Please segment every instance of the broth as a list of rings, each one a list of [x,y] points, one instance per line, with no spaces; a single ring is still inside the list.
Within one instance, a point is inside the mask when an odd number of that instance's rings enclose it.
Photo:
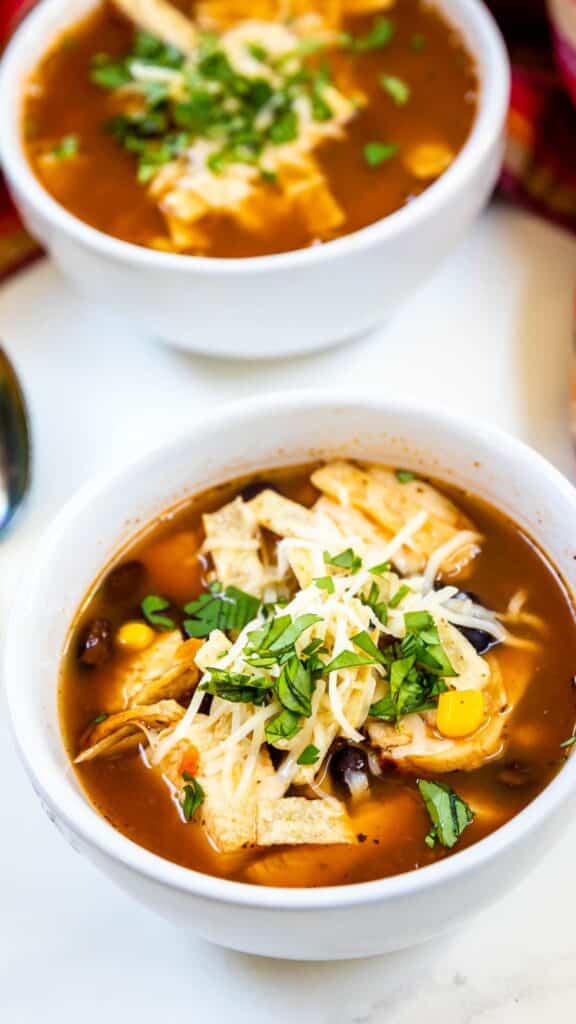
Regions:
[[[23,114],[23,129],[28,157],[37,176],[53,197],[74,215],[103,232],[134,244],[216,257],[249,257],[293,250],[356,231],[396,211],[419,196],[445,167],[417,176],[406,162],[415,144],[438,144],[449,152],[448,161],[459,152],[468,137],[475,116],[478,85],[476,71],[460,37],[434,8],[417,0],[399,0],[386,16],[393,20],[394,33],[385,47],[358,53],[342,49],[330,50],[323,60],[337,83],[352,81],[364,104],[346,125],[342,137],[324,140],[315,153],[315,164],[342,216],[322,227],[317,220],[318,202],[310,202],[305,218],[296,215],[272,183],[262,192],[256,227],[248,226],[234,215],[206,216],[201,245],[173,230],[170,238],[159,205],[147,186],[136,181],[136,156],[122,147],[105,127],[117,112],[115,96],[89,80],[93,55],[103,53],[116,60],[131,50],[135,29],[109,4],[102,5],[63,35],[40,61],[26,92]],[[374,17],[346,18],[343,27],[354,39],[366,39],[375,26]],[[393,154],[376,155],[377,167],[367,164],[366,146],[393,145]],[[311,67],[319,67],[319,58],[311,57]]]
[[[477,496],[434,482],[472,521],[485,538],[481,553],[475,558],[464,586],[489,608],[504,609],[516,591],[526,590],[530,614],[540,617],[547,627],[534,652],[501,645],[494,648],[504,680],[530,660],[530,679],[526,691],[505,726],[504,751],[476,770],[451,772],[444,780],[474,810],[474,820],[460,836],[456,850],[477,842],[521,811],[552,779],[567,754],[560,745],[571,735],[576,717],[576,629],[572,604],[561,580],[539,550],[516,525]],[[417,787],[417,775],[385,761],[382,774],[371,778],[369,800],[348,801],[348,808],[358,840],[357,844],[284,846],[219,853],[196,821],[184,823],[163,780],[148,767],[146,756],[137,751],[108,759],[98,759],[76,766],[77,775],[90,801],[114,827],[138,844],[171,861],[213,875],[263,884],[298,886],[338,885],[386,877],[433,863],[453,852],[437,842],[431,849],[424,843],[431,823]],[[70,757],[77,755],[89,724],[113,703],[120,655],[100,668],[86,668],[77,660],[78,642],[89,620],[106,618],[115,630],[123,621],[139,617],[139,602],[152,591],[178,604],[194,598],[206,588],[207,556],[197,557],[203,537],[201,514],[221,507],[238,493],[252,499],[261,482],[243,480],[197,497],[182,509],[159,518],[121,557],[117,565],[139,561],[146,569],[122,600],[111,598],[107,575],[96,584],[74,626],[61,680],[61,722]],[[265,481],[280,493],[309,507],[319,495],[310,481],[311,467],[266,473]],[[529,629],[520,625],[516,633],[528,636]]]

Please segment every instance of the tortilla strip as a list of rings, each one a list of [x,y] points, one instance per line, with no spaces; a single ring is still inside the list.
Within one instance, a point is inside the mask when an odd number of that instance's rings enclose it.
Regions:
[[[257,812],[257,844],[261,846],[282,845],[294,845],[307,843],[322,844],[354,843],[356,839],[344,805],[336,801],[320,799],[309,800],[301,797],[285,797],[279,800],[262,798],[258,803]]]
[[[403,483],[399,481],[393,471],[377,466],[358,466],[342,461],[328,464],[313,473],[311,479],[314,486],[340,504],[358,509],[371,520],[391,539],[417,512],[426,511],[428,519],[417,533],[391,559],[402,574],[422,572],[430,555],[438,548],[450,540],[460,531],[474,531],[473,524],[451,501],[426,482],[416,479]],[[477,542],[446,558],[441,568],[443,572],[460,572],[478,552],[481,535],[476,533]]]
[[[175,47],[186,55],[190,55],[194,50],[197,44],[197,32],[193,22],[167,0],[113,0],[114,5],[131,21],[139,28],[148,32],[168,44]]]
[[[260,532],[250,503],[246,503],[239,497],[213,513],[204,514],[202,518],[206,537],[204,548],[212,556],[218,580],[225,586],[232,585],[256,595],[261,593],[267,582],[264,568],[260,556]]]
[[[82,763],[100,756],[118,751],[118,744],[123,742],[133,734],[146,733],[146,729],[157,729],[177,723],[184,716],[184,708],[173,700],[166,700],[144,707],[137,706],[110,715],[90,730],[87,738],[88,746],[82,753],[75,758],[75,763]]]
[[[212,26],[229,26],[248,18],[269,21],[286,20],[288,16],[292,18],[305,18],[310,15],[317,16],[323,25],[331,27],[338,27],[347,15],[355,16],[385,11],[394,6],[395,0],[319,0],[242,0],[200,0],[196,8],[200,23]]]

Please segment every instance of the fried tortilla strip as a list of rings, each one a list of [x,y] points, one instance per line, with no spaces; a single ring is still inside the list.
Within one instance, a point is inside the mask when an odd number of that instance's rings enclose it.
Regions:
[[[443,773],[457,770],[473,771],[490,761],[497,759],[504,753],[506,745],[507,722],[514,707],[520,699],[530,677],[530,670],[515,673],[511,687],[505,686],[496,654],[490,654],[486,657],[490,670],[490,682],[483,688],[486,717],[481,727],[471,736],[456,740],[450,740],[440,736],[434,728],[435,713],[428,713],[426,719],[418,714],[405,716],[398,729],[392,724],[377,722],[368,722],[368,732],[371,742],[379,748],[384,758],[392,760],[403,770],[417,772]]]
[[[256,841],[259,846],[313,844],[331,844],[354,843],[356,839],[351,823],[344,806],[336,801],[320,799],[309,800],[301,797],[285,797],[279,800],[263,798],[258,801]]]
[[[132,735],[146,734],[147,729],[158,730],[177,723],[184,716],[184,709],[175,700],[163,700],[153,705],[133,707],[110,715],[91,729],[87,737],[88,746],[75,759],[75,763],[82,763],[103,755],[119,752],[119,743],[124,750],[125,741]]]
[[[197,43],[197,32],[193,23],[168,0],[113,0],[114,6],[139,28],[144,30],[155,36],[165,43],[175,47],[186,55],[190,55],[194,50]]]
[[[257,522],[264,527],[280,537],[319,543],[320,539],[318,524],[312,511],[270,489],[266,489],[248,503]],[[287,555],[288,561],[300,587],[304,588],[310,584],[315,576],[322,575],[323,565],[318,566],[313,553],[305,543],[301,546],[295,543],[290,545]]]
[[[189,668],[194,671],[193,663],[196,652],[186,647],[178,630],[158,634],[153,644],[145,650],[129,659],[119,662],[116,671],[121,689],[123,706],[126,708],[136,704],[152,703],[160,697],[177,697],[193,684],[185,680],[179,681]],[[191,655],[187,660],[185,649]]]
[[[453,540],[459,532],[466,531],[474,535],[474,542],[470,536],[465,546],[446,556],[440,567],[443,573],[460,572],[478,552],[482,537],[474,531],[473,524],[452,502],[429,484],[417,478],[402,484],[392,470],[376,466],[360,467],[344,461],[329,463],[313,473],[311,479],[314,486],[338,503],[358,509],[378,526],[391,540],[413,516],[423,511],[428,515],[427,521],[391,559],[402,574],[422,572],[431,554],[443,545]]]
[[[202,518],[206,537],[204,548],[211,554],[219,581],[226,586],[232,585],[256,595],[260,594],[266,585],[266,574],[260,556],[260,531],[250,503],[246,503],[239,497],[213,513],[204,514]]]
[[[334,28],[339,27],[344,17],[383,12],[394,6],[395,0],[318,0],[260,0],[200,0],[195,8],[200,24],[210,26],[228,26],[247,19],[255,19],[269,21],[285,20],[289,17],[298,19],[311,15],[318,19],[324,26]]]
[[[335,199],[323,174],[318,174],[288,191],[288,195],[297,214],[304,223],[309,233],[315,237],[322,237],[342,226],[345,219],[344,211]]]

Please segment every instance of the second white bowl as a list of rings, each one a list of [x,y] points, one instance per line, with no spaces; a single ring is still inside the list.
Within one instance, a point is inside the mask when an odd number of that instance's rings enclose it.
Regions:
[[[438,5],[463,36],[477,64],[481,83],[478,113],[469,139],[450,169],[416,201],[367,228],[324,245],[279,255],[229,260],[168,254],[145,249],[108,236],[72,216],[45,191],[29,167],[22,145],[20,118],[23,84],[52,39],[94,6],[96,0],[42,0],[15,36],[4,57],[0,71],[0,158],[12,193],[28,227],[44,244],[68,278],[93,302],[114,309],[147,336],[155,336],[191,350],[218,356],[249,358],[286,356],[328,346],[359,335],[388,317],[422,283],[460,239],[490,195],[500,167],[509,89],[509,71],[504,45],[494,22],[481,0],[438,0]]]

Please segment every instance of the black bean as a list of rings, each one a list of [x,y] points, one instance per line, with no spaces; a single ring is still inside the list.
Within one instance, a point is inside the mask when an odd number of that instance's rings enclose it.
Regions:
[[[144,565],[136,560],[131,560],[120,565],[110,572],[105,581],[105,588],[107,596],[113,601],[125,601],[133,598],[144,581],[146,572]]]
[[[272,485],[264,480],[254,480],[250,482],[241,490],[240,495],[244,501],[249,501],[258,496],[263,491],[271,487]]]
[[[98,667],[102,665],[112,657],[113,650],[112,627],[109,620],[101,618],[92,620],[88,623],[81,634],[78,651],[78,658],[85,666]]]
[[[361,774],[368,776],[369,772],[369,766],[367,754],[361,747],[346,744],[337,748],[332,755],[330,761],[330,773],[335,782],[349,786],[350,776]]]
[[[478,655],[482,655],[500,642],[494,636],[487,632],[479,629],[462,626],[455,627],[461,632],[474,648]]]

